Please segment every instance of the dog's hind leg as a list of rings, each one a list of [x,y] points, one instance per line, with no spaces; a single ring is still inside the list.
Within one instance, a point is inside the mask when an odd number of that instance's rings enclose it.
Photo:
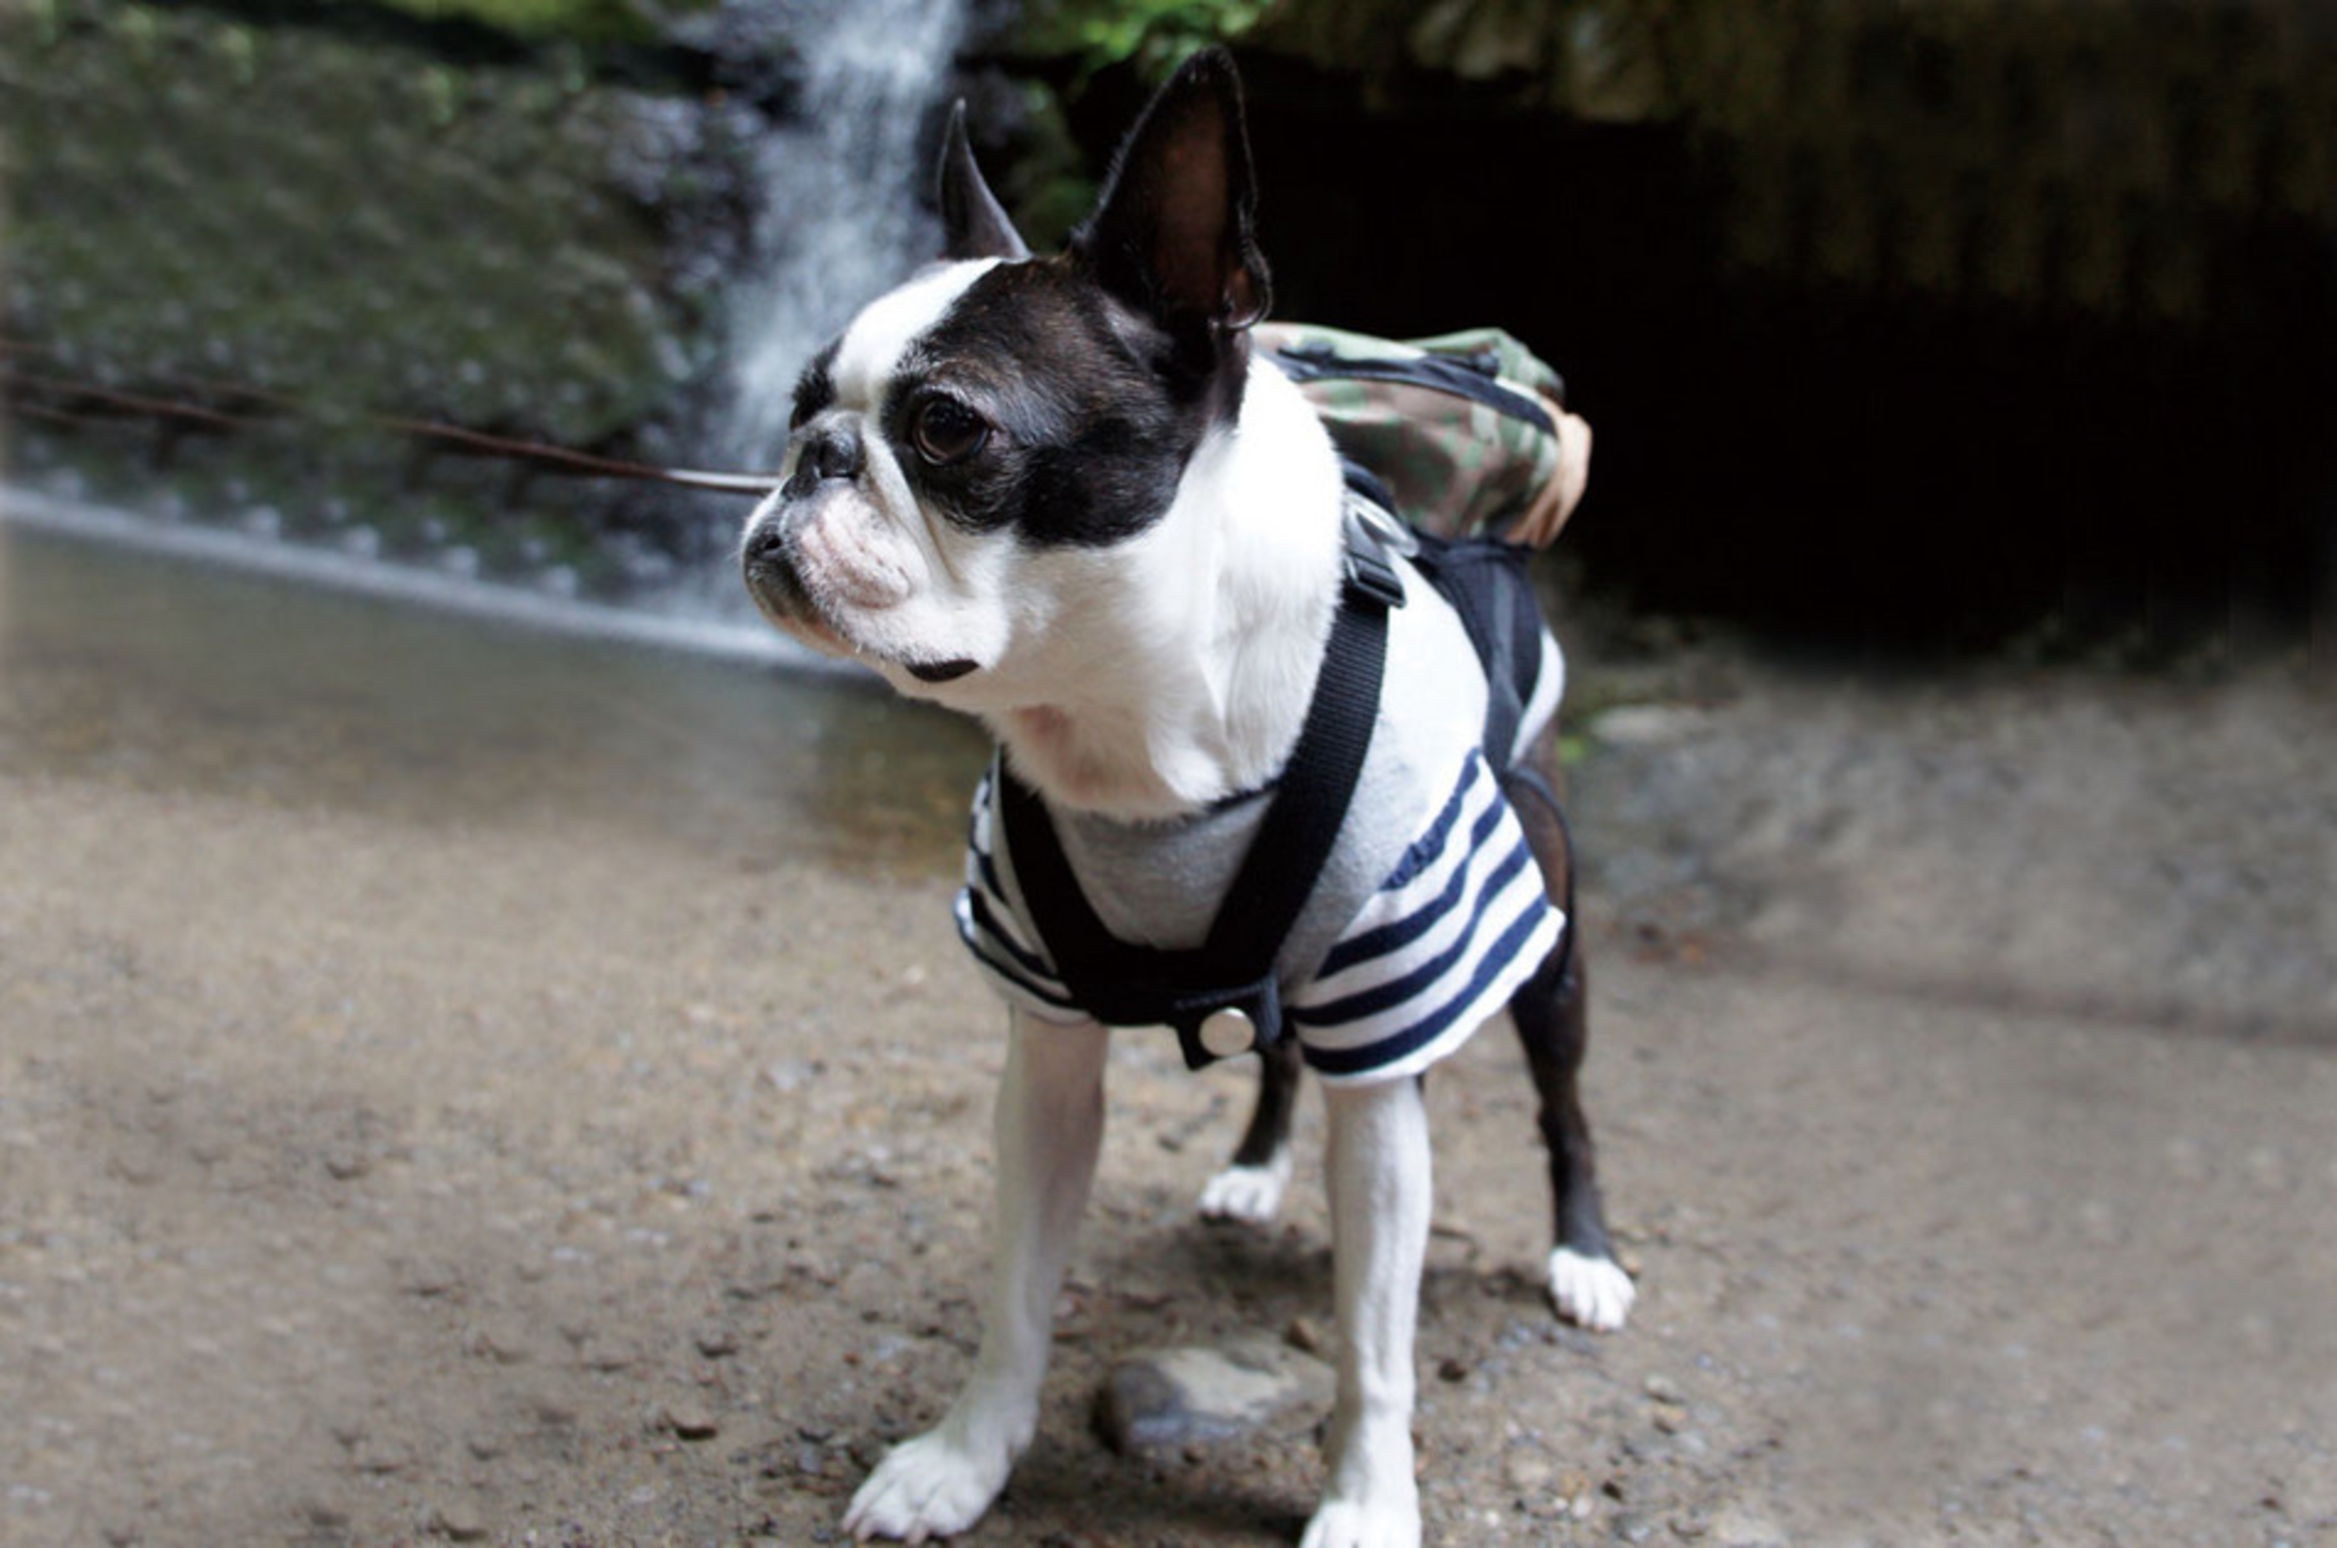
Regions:
[[[1549,1288],[1560,1314],[1586,1328],[1608,1332],[1622,1327],[1636,1298],[1634,1283],[1614,1258],[1598,1186],[1595,1150],[1580,1098],[1579,1076],[1588,1043],[1587,986],[1580,922],[1572,910],[1572,848],[1558,801],[1556,738],[1546,736],[1524,772],[1511,778],[1508,788],[1545,880],[1547,896],[1570,913],[1561,943],[1513,998],[1510,1008],[1540,1100],[1539,1125],[1547,1148],[1555,1217],[1555,1245],[1548,1262]]]
[[[1203,1218],[1263,1225],[1275,1219],[1292,1170],[1291,1133],[1294,1107],[1303,1069],[1300,1044],[1294,1036],[1287,1036],[1260,1052],[1260,1081],[1256,1104],[1243,1137],[1227,1167],[1211,1179],[1202,1192],[1199,1208]]]

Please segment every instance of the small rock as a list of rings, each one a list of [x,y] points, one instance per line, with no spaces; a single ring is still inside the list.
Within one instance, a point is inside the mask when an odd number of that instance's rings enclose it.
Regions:
[[[585,1351],[582,1362],[586,1369],[600,1373],[613,1373],[627,1370],[641,1362],[640,1350],[629,1344],[619,1341],[600,1342],[596,1340]]]
[[[1467,1379],[1471,1368],[1468,1363],[1456,1356],[1448,1356],[1439,1363],[1437,1374],[1441,1380],[1450,1383],[1458,1383]]]
[[[661,1426],[680,1438],[693,1441],[711,1439],[719,1433],[719,1423],[710,1410],[697,1401],[685,1399],[668,1403],[660,1412]]]
[[[465,1335],[462,1346],[466,1354],[474,1358],[486,1359],[500,1365],[524,1364],[531,1356],[525,1341],[508,1328],[499,1328],[482,1325],[473,1328]]]
[[[368,1440],[357,1447],[352,1463],[359,1472],[370,1475],[385,1476],[404,1472],[413,1464],[413,1457],[411,1451],[395,1440]]]
[[[693,1335],[694,1345],[701,1355],[709,1359],[718,1359],[734,1354],[739,1347],[738,1335],[734,1329],[725,1325],[709,1324],[700,1327]]]
[[[1300,1314],[1292,1319],[1285,1331],[1284,1340],[1290,1347],[1311,1355],[1322,1355],[1326,1348],[1324,1337],[1318,1325],[1312,1319]]]
[[[1681,1391],[1676,1384],[1667,1377],[1660,1374],[1651,1374],[1645,1378],[1644,1389],[1647,1396],[1662,1403],[1679,1404],[1684,1401]]]
[[[1786,1548],[1786,1534],[1772,1522],[1737,1504],[1721,1508],[1710,1520],[1711,1539],[1721,1548]]]
[[[1523,1447],[1509,1449],[1505,1457],[1504,1474],[1509,1487],[1530,1503],[1551,1493],[1557,1480],[1557,1465],[1543,1452]]]
[[[1094,1417],[1099,1434],[1112,1449],[1125,1454],[1223,1439],[1254,1431],[1293,1408],[1327,1406],[1335,1383],[1328,1365],[1286,1345],[1253,1338],[1218,1349],[1191,1346],[1150,1352],[1128,1360],[1114,1370],[1098,1394]]]
[[[1659,1402],[1653,1406],[1652,1419],[1656,1429],[1667,1435],[1677,1434],[1687,1425],[1689,1415],[1687,1409],[1675,1403]]]
[[[488,1528],[477,1510],[468,1504],[449,1504],[438,1507],[432,1515],[429,1526],[432,1533],[454,1542],[473,1542],[483,1540],[488,1534]]]

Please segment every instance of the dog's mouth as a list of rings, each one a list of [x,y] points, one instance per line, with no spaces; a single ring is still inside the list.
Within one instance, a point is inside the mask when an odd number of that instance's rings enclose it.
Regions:
[[[749,563],[749,590],[768,619],[779,628],[830,655],[898,665],[920,683],[937,686],[958,680],[980,670],[980,662],[971,658],[911,659],[873,648],[848,634],[813,597],[793,570],[783,566]]]

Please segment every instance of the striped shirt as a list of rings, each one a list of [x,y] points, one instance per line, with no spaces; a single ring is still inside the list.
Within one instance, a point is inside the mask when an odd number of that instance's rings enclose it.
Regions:
[[[1472,745],[1462,752],[1430,816],[1312,964],[1283,961],[1280,984],[1286,1020],[1309,1065],[1330,1082],[1380,1080],[1416,1074],[1456,1049],[1518,990],[1558,942],[1564,919],[1544,896],[1542,878],[1517,819],[1482,753]],[[1006,1000],[1044,1021],[1082,1020],[1020,900],[987,778],[974,797],[965,883],[956,904],[957,929],[987,980]],[[1083,889],[1118,934],[1108,903],[1120,878],[1092,846],[1082,858],[1066,844]],[[1147,845],[1175,844],[1178,824],[1148,829]],[[1171,939],[1143,942],[1154,945],[1191,944]]]

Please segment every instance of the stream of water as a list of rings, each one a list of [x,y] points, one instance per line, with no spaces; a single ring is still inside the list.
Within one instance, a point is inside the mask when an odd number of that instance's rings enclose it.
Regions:
[[[765,140],[757,161],[767,195],[748,275],[734,291],[730,361],[732,392],[722,436],[722,448],[739,466],[772,467],[785,433],[794,381],[806,360],[858,306],[899,282],[939,250],[938,227],[910,194],[924,169],[926,111],[940,91],[963,26],[964,0],[857,0],[805,21],[800,48],[805,67],[798,127]]]

